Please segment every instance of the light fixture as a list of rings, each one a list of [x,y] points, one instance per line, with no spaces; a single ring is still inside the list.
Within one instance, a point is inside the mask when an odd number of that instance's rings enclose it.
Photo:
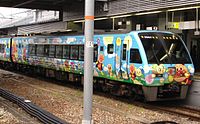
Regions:
[[[126,14],[128,15],[125,15],[113,16],[109,18],[119,18],[133,16],[130,14]]]
[[[163,11],[153,11],[151,12],[147,12],[137,13],[134,15],[145,15],[150,14],[154,14],[162,12]]]
[[[191,9],[200,8],[200,6],[193,6],[191,7],[178,8],[166,10],[169,11],[178,11]]]
[[[108,17],[104,17],[100,18],[95,18],[94,21],[103,20],[108,19]],[[84,20],[79,20],[75,21],[72,22],[76,23],[81,23],[86,21]]]
[[[72,22],[76,23],[81,23],[86,21],[84,20],[79,20],[75,21]]]
[[[93,19],[96,21],[98,20],[102,20],[109,19],[107,17],[103,17],[101,18],[97,18]]]

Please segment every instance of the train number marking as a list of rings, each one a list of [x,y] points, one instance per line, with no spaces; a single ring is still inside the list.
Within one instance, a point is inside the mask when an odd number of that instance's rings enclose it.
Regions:
[[[86,47],[94,47],[93,41],[86,41]]]

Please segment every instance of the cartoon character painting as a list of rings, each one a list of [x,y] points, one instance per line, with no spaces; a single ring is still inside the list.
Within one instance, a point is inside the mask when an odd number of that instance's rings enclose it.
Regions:
[[[15,41],[13,41],[12,48],[12,54],[13,52],[12,57],[13,61],[16,62],[18,57],[18,53],[17,46]]]
[[[114,75],[112,73],[112,66],[113,65],[109,64],[107,65],[108,71],[109,76],[110,76]]]
[[[190,73],[188,71],[187,67],[182,64],[177,64],[175,65],[176,69],[176,74],[174,76],[174,80],[179,83],[184,84],[189,84],[192,82],[188,79],[190,78]]]
[[[26,41],[24,41],[23,44],[24,48],[23,46],[23,52],[22,50],[23,54],[23,58],[22,58],[25,63],[27,57],[26,56],[27,52],[26,54],[27,51],[26,46]]]
[[[98,60],[96,64],[96,66],[98,69],[98,70],[102,71],[103,69],[103,64],[104,58],[103,54],[100,54],[98,58]]]
[[[135,66],[132,64],[131,63],[129,70],[130,68],[130,78],[133,80],[135,80],[136,76],[135,71]]]
[[[165,66],[162,64],[159,65],[155,64],[152,66],[152,70],[153,74],[164,74],[166,70]]]
[[[70,71],[70,67],[69,62],[67,59],[64,63],[66,70],[66,71]]]

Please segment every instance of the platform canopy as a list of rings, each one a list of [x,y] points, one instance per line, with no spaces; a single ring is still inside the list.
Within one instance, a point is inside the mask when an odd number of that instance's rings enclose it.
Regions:
[[[35,9],[52,10],[62,10],[63,7],[70,6],[73,2],[73,4],[76,3],[85,2],[85,0],[0,0],[0,7],[7,7],[20,8]],[[109,0],[107,0],[96,0],[94,1],[105,2]]]
[[[65,6],[72,4],[70,3],[83,2],[84,2],[84,0],[0,0],[0,7],[8,7],[19,8],[36,9],[54,10],[61,10],[65,4]]]

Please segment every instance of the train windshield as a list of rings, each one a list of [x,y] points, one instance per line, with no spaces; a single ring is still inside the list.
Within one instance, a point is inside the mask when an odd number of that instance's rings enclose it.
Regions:
[[[145,50],[147,57],[148,62],[151,64],[161,64],[161,63],[165,64],[169,64],[186,63],[191,63],[191,61],[188,53],[186,49],[186,48],[181,40],[178,36],[174,34],[159,33],[155,33],[151,32],[153,33],[139,33],[140,40],[141,40]]]

